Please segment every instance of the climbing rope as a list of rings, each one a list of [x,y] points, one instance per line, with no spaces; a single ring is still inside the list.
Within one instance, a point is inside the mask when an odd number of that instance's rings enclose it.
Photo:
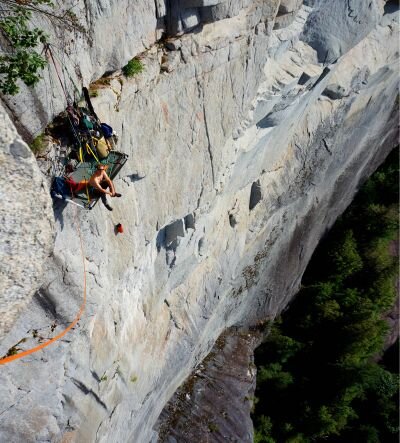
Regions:
[[[71,103],[71,100],[68,96],[62,80],[55,60],[51,49],[49,44],[45,44],[44,51],[46,55],[50,56],[52,62],[57,76],[59,81],[65,97],[68,105],[72,104]]]
[[[58,57],[54,55],[49,43],[47,43],[44,48],[44,52],[51,60],[53,65],[65,97],[66,98],[67,106],[72,106],[72,101],[71,96],[67,93],[66,74],[67,74],[76,92],[80,92],[77,87],[67,69],[65,64],[61,62],[61,61]],[[98,152],[97,151],[95,146],[94,139],[89,132],[90,143],[86,142],[85,145],[86,151],[94,157],[97,162],[100,162],[94,151]],[[67,117],[71,126],[74,136],[79,145],[82,147],[82,141],[77,132],[75,125],[71,119],[68,111],[67,113]],[[91,113],[96,119],[100,125],[101,123],[96,114],[88,98],[89,94],[87,88],[84,88],[84,93],[88,103],[89,109]],[[58,68],[56,62],[55,58],[57,58],[60,65],[63,71],[64,84],[63,82]],[[79,153],[80,157],[80,162],[83,162],[83,154],[81,149]]]
[[[72,322],[60,333],[54,337],[43,343],[33,348],[24,351],[17,354],[6,357],[0,359],[0,365],[6,364],[29,355],[33,354],[55,342],[62,338],[65,335],[73,328],[75,327],[83,314],[86,302],[86,270],[84,250],[83,246],[83,242],[79,223],[77,219],[77,208],[75,208],[75,212],[74,216],[80,241],[81,254],[82,258],[83,270],[83,301],[81,305],[78,313]]]
[[[74,90],[74,95],[73,100],[76,101],[81,98],[81,92],[74,80],[73,77],[67,67],[67,63],[65,61],[65,57],[71,60],[66,54],[65,49],[63,50],[59,48],[55,45],[51,43],[48,43],[48,46],[57,49],[55,52],[53,49],[52,53],[55,60],[56,59],[61,67],[63,73],[64,85],[65,89],[68,90],[66,78],[68,77],[69,81],[72,86]],[[58,50],[61,53],[64,60],[63,62],[57,54]]]
[[[67,106],[70,106],[72,103],[71,97],[67,94],[66,89],[65,74],[64,77],[64,84],[63,82],[56,63],[54,55],[49,43],[45,44],[42,52],[44,52],[46,56],[50,57],[60,84],[67,102]],[[70,117],[67,111],[67,117],[73,132],[75,138],[79,145],[81,142],[79,136],[77,133],[75,126],[72,121]],[[75,89],[78,90],[76,86],[71,77],[69,77]],[[59,59],[58,59],[61,66],[64,66]],[[51,75],[50,78],[51,80]]]

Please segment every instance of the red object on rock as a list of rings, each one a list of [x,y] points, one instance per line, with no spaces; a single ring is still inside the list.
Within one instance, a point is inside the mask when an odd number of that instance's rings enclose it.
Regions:
[[[123,228],[121,224],[119,222],[116,226],[116,231],[119,233],[123,233]]]

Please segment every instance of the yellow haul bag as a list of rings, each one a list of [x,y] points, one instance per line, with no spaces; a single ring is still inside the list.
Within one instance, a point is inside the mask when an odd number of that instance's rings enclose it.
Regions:
[[[107,157],[108,157],[110,149],[104,137],[103,137],[99,139],[98,139],[96,148],[99,158],[103,159]]]

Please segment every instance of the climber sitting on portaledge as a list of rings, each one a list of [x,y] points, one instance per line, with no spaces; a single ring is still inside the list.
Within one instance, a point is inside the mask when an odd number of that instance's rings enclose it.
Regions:
[[[108,210],[112,211],[113,208],[108,204],[106,197],[107,194],[113,197],[121,197],[122,194],[116,193],[114,185],[112,181],[109,177],[106,172],[106,166],[102,163],[97,164],[97,169],[90,178],[88,184],[94,188],[97,195],[96,196],[100,197],[103,203]],[[106,189],[109,188],[109,191]]]

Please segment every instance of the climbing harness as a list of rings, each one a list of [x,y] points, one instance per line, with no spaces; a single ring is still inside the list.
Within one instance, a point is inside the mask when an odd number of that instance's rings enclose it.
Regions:
[[[63,331],[47,341],[37,346],[32,348],[10,356],[4,357],[0,360],[0,365],[4,365],[13,361],[35,353],[57,341],[67,334],[68,332],[76,326],[82,315],[84,311],[86,302],[86,268],[85,259],[82,236],[80,229],[79,223],[77,219],[77,209],[75,209],[75,221],[80,241],[80,246],[82,259],[83,269],[83,300],[79,310],[75,318]]]

